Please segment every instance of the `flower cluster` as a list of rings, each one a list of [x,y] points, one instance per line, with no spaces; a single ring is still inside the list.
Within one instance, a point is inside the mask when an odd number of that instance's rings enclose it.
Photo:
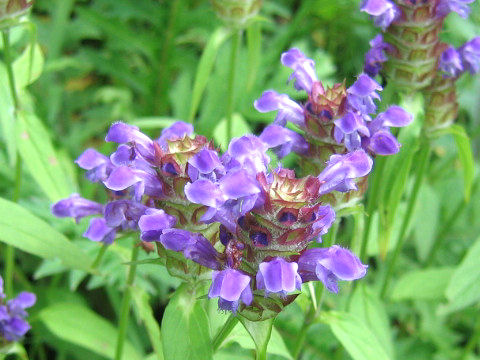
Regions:
[[[36,301],[36,296],[32,293],[26,292],[22,292],[12,299],[5,301],[6,296],[3,287],[3,280],[0,275],[0,345],[3,341],[10,342],[19,340],[29,331],[30,326],[25,319],[28,315],[25,310],[26,309],[32,307]]]
[[[260,137],[282,157],[292,150],[306,159],[316,162],[318,166],[313,168],[313,172],[324,170],[326,154],[342,154],[353,151],[362,151],[372,156],[396,154],[399,150],[400,145],[390,131],[390,127],[404,127],[412,121],[412,116],[398,106],[391,106],[384,112],[377,114],[377,102],[382,99],[379,94],[383,87],[365,73],[360,74],[352,86],[346,88],[344,83],[335,84],[332,88],[327,88],[317,79],[314,61],[306,57],[299,49],[294,48],[282,54],[281,63],[294,71],[289,79],[294,81],[295,88],[306,92],[308,99],[306,103],[299,104],[284,94],[279,94],[272,90],[265,91],[259,99],[255,101],[255,108],[261,112],[277,111],[274,125],[268,126]],[[284,127],[288,121],[303,132],[303,136],[298,133]],[[385,57],[381,48],[377,47],[377,58]]]
[[[430,131],[447,126],[456,118],[458,108],[454,82],[462,74],[467,71],[474,75],[480,68],[480,38],[476,37],[457,49],[440,41],[439,35],[442,30],[445,17],[453,11],[465,19],[469,13],[469,5],[474,0],[365,0],[361,6],[361,10],[371,15],[374,19],[375,24],[380,26],[385,34],[375,37],[370,43],[371,47],[365,57],[364,71],[371,76],[375,76],[384,68],[386,74],[391,82],[404,91],[424,91],[427,98],[425,120],[426,128]]]
[[[158,139],[151,139],[134,126],[118,122],[111,126],[105,140],[117,143],[119,147],[108,157],[88,148],[75,162],[87,172],[87,179],[104,184],[108,194],[108,202],[103,205],[75,194],[54,204],[52,210],[56,216],[80,219],[94,214],[84,235],[91,240],[111,244],[119,232],[130,231],[139,232],[142,241],[155,244],[170,273],[189,281],[209,269],[213,270],[209,298],[218,298],[219,309],[240,312],[254,321],[273,316],[296,297],[303,282],[317,280],[323,282],[329,291],[338,292],[337,281],[352,280],[365,276],[366,268],[349,250],[337,246],[307,249],[311,243],[319,243],[336,218],[333,208],[321,199],[332,192],[347,192],[356,188],[355,179],[368,175],[372,167],[372,160],[361,147],[346,154],[334,154],[328,160],[323,171],[316,175],[297,178],[293,170],[282,168],[272,169],[267,151],[276,139],[268,139],[269,130],[260,136],[246,135],[232,140],[224,154],[220,154],[205,137],[194,135],[192,126],[179,121],[163,131]],[[281,142],[277,144],[284,152],[305,150],[308,146],[299,134],[291,133],[289,143]],[[376,96],[356,88],[357,107],[371,107],[370,96]],[[380,118],[373,132],[378,132],[391,124],[391,114],[385,113],[384,119]],[[278,131],[288,131],[279,125]],[[371,143],[366,149],[375,148]]]

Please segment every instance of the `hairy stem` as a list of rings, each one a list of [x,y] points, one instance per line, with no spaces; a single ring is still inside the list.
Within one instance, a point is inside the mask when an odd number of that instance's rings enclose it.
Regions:
[[[235,79],[236,71],[238,60],[238,56],[242,35],[242,31],[237,29],[234,33],[232,38],[230,64],[228,82],[227,98],[226,113],[226,131],[227,141],[230,141],[232,137],[232,130],[234,103],[235,83]]]
[[[417,197],[425,176],[430,156],[431,149],[429,141],[424,141],[418,155],[417,170],[415,176],[415,181],[413,189],[408,201],[406,213],[405,214],[401,226],[398,240],[391,259],[388,264],[388,268],[381,288],[380,295],[382,299],[385,297],[397,260],[405,242],[407,233],[416,203]]]
[[[133,284],[135,277],[136,269],[137,265],[136,263],[138,256],[139,251],[139,247],[135,244],[133,246],[127,279],[126,287],[124,291],[119,318],[117,342],[115,356],[115,360],[121,360],[122,358],[124,344],[128,325],[130,305],[131,299],[131,287]]]

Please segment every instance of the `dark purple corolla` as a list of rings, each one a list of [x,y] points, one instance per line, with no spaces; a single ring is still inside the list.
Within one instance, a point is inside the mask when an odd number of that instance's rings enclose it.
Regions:
[[[4,300],[6,296],[3,289],[3,280],[0,275],[0,340],[3,339],[8,342],[20,340],[31,328],[27,321],[25,320],[28,315],[25,309],[32,307],[36,303],[36,298],[35,294],[28,292],[22,292],[16,296],[16,297],[5,302]]]
[[[338,286],[337,282],[340,280],[350,281],[362,278],[366,275],[367,266],[362,264],[360,260],[350,251],[339,246],[335,245],[329,248],[315,248],[306,250],[298,260],[298,270],[303,282],[320,280],[330,292],[338,293]]]
[[[286,52],[282,54],[281,59],[281,63],[285,66],[291,68],[293,72],[288,80],[294,80],[294,85],[297,90],[304,90],[308,93],[311,92],[313,83],[318,82],[317,76],[315,72],[315,64],[313,60],[306,57],[303,52],[296,48],[292,48]]]
[[[228,268],[221,271],[214,271],[212,275],[212,282],[208,294],[209,298],[218,298],[218,305],[220,309],[230,311],[236,313],[239,304],[242,303],[248,306],[253,302],[253,294],[250,285],[251,277],[238,270]]]
[[[74,193],[69,198],[63,199],[59,201],[52,206],[52,212],[55,216],[60,217],[70,217],[74,218],[78,222],[82,218],[87,216],[101,214],[103,211],[103,205],[93,201],[88,200],[83,198],[78,194]]]
[[[295,291],[300,291],[302,282],[297,270],[298,270],[298,264],[294,262],[288,262],[284,259],[280,257],[277,257],[267,262],[263,262],[259,264],[259,269],[256,276],[256,284],[258,289],[265,291],[265,296],[272,294],[276,294],[280,296],[284,296]]]
[[[300,105],[285,94],[279,94],[271,89],[263,93],[259,99],[255,100],[254,105],[255,109],[263,113],[274,111],[278,111],[275,120],[275,124],[283,126],[288,122],[301,126],[304,124],[304,116],[305,118],[304,110]]]
[[[303,136],[285,127],[273,124],[266,127],[260,136],[260,139],[265,143],[275,152],[280,159],[284,157],[293,151],[298,154],[307,154],[309,146],[307,142]]]
[[[367,13],[373,17],[375,25],[385,30],[395,20],[399,17],[400,11],[396,5],[392,1],[386,0],[364,0],[361,6],[361,10]]]

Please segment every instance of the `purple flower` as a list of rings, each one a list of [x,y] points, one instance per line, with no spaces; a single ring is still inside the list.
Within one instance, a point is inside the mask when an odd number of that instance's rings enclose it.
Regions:
[[[161,182],[153,170],[149,171],[148,172],[137,168],[126,166],[119,166],[112,171],[109,176],[104,182],[104,184],[109,190],[118,191],[124,190],[134,185],[135,198],[139,201],[144,194],[149,196],[160,197],[163,193],[162,191],[163,187]]]
[[[302,51],[297,48],[293,48],[285,52],[281,56],[281,61],[283,65],[288,67],[295,71],[292,74],[289,79],[290,80],[294,79],[294,85],[297,90],[304,90],[308,93],[310,93],[312,88],[313,83],[318,81],[315,71],[315,62],[311,59],[307,58]]]
[[[240,303],[241,302],[248,306],[253,302],[253,294],[250,285],[250,277],[247,275],[235,269],[228,268],[221,271],[214,271],[212,275],[212,283],[208,294],[209,298],[219,298],[218,305],[220,309],[224,310],[231,311],[235,314]]]
[[[365,176],[371,171],[373,163],[372,159],[362,150],[357,150],[343,155],[332,155],[326,167],[318,177],[321,183],[319,191],[321,196],[334,190],[344,192],[357,189],[354,179]]]
[[[259,269],[256,276],[257,288],[261,290],[265,290],[265,295],[267,296],[271,293],[277,294],[283,297],[296,290],[300,291],[302,282],[300,277],[297,272],[298,264],[294,262],[288,262],[281,257],[277,257],[268,262],[263,262],[259,264]]]
[[[466,18],[468,17],[470,11],[469,4],[475,1],[473,0],[440,0],[436,8],[436,15],[439,17],[443,17],[447,16],[450,12],[454,12],[458,13],[461,17]]]
[[[144,241],[159,241],[160,236],[164,230],[171,228],[175,225],[177,221],[175,217],[168,214],[164,211],[160,209],[148,208],[145,212],[140,218],[138,222],[139,227],[141,232],[141,239]]]
[[[201,265],[214,270],[220,270],[219,254],[208,240],[203,235],[180,229],[166,229],[160,236],[159,240],[166,249],[184,253],[185,257]]]
[[[86,239],[87,238],[92,241],[97,242],[101,242],[108,245],[112,244],[115,238],[116,234],[116,228],[108,226],[106,221],[103,217],[101,218],[95,218],[91,219],[89,226],[83,235]]]
[[[329,204],[324,206],[320,206],[315,213],[315,221],[313,225],[314,232],[319,231],[317,242],[322,242],[322,236],[326,234],[336,219],[336,215],[334,210]]]
[[[93,182],[98,182],[106,180],[106,179],[112,170],[113,166],[109,158],[93,149],[86,149],[75,162],[80,168],[87,170],[86,177],[89,180]]]
[[[384,62],[388,60],[386,53],[388,51],[391,49],[391,45],[383,41],[383,37],[380,33],[374,38],[369,43],[371,47],[366,54],[365,59],[364,72],[371,77],[375,77],[379,73],[382,68]]]
[[[92,215],[101,214],[103,211],[103,205],[99,204],[99,203],[82,198],[79,194],[73,193],[69,198],[63,199],[59,201],[52,206],[52,212],[55,216],[60,217],[72,217],[78,222],[81,218]]]
[[[457,77],[464,71],[460,54],[453,46],[449,46],[441,55],[438,66],[439,70],[443,72],[445,77]]]
[[[384,30],[395,20],[396,20],[400,13],[400,11],[395,4],[388,0],[364,0],[361,6],[361,10],[371,15],[374,19],[374,25],[378,26]]]
[[[28,315],[25,309],[32,307],[36,303],[36,298],[35,294],[27,292],[22,292],[14,298],[10,300],[4,306],[1,301],[1,300],[5,298],[5,294],[3,292],[3,280],[0,275],[0,341],[3,339],[9,342],[12,341],[18,341],[27,333],[30,328],[30,326],[25,319]]]
[[[288,122],[301,126],[303,126],[305,122],[304,110],[300,105],[285,94],[279,94],[271,89],[263,93],[259,99],[255,100],[254,106],[257,111],[264,113],[272,111],[278,111],[274,124],[284,126]]]
[[[270,125],[265,128],[260,136],[260,138],[263,142],[267,144],[269,148],[273,148],[273,150],[279,158],[282,158],[289,154],[292,151],[299,154],[305,154],[308,150],[308,144],[304,138],[299,134],[291,130],[278,125]]]
[[[368,124],[371,137],[362,139],[362,147],[373,154],[380,155],[391,155],[396,153],[400,150],[400,145],[394,136],[390,132],[389,127],[403,127],[409,125],[413,120],[413,116],[402,108],[398,106],[390,106],[385,112],[378,114],[376,118]]]
[[[363,117],[358,112],[349,111],[343,116],[334,121],[335,126],[334,131],[334,135],[335,139],[339,144],[343,140],[346,148],[350,151],[357,149],[361,147],[361,135],[369,137],[370,133]]]
[[[254,135],[246,135],[244,136],[232,139],[228,147],[227,152],[223,155],[222,160],[228,171],[241,168],[247,171],[254,177],[261,172],[266,172],[270,159],[266,154],[268,147],[260,138]]]
[[[203,149],[188,160],[188,174],[192,182],[200,178],[201,179],[208,179],[214,181],[219,177],[225,174],[225,169],[218,156],[217,152],[213,150]]]
[[[157,140],[158,142],[164,150],[168,150],[168,141],[173,141],[181,139],[192,134],[194,130],[192,124],[186,123],[181,121],[177,121],[169,127],[162,130],[161,136]]]
[[[362,278],[366,273],[367,266],[362,264],[360,260],[352,253],[348,250],[335,245],[329,248],[315,248],[306,250],[300,257],[298,261],[298,271],[301,277],[304,282],[320,280],[330,292],[338,293],[338,286],[337,282],[340,280],[350,281]]]
[[[469,71],[472,75],[480,71],[480,37],[476,37],[471,40],[465,43],[459,50],[465,69]]]
[[[104,217],[108,226],[112,227],[119,227],[122,229],[138,229],[138,223],[142,215],[144,215],[147,208],[146,206],[138,202],[131,200],[124,199],[110,202],[105,207],[104,213]]]
[[[380,100],[380,96],[376,93],[382,90],[382,88],[375,80],[371,79],[368,75],[364,74],[360,74],[354,84],[348,88],[347,93],[347,98],[349,106],[362,114],[370,114],[375,112],[376,110],[375,100]]]
[[[141,132],[138,127],[120,122],[112,124],[106,136],[105,141],[109,142],[113,142],[121,144],[129,143],[133,145],[138,153],[147,160],[152,160],[154,156],[154,150],[153,141],[146,135]]]

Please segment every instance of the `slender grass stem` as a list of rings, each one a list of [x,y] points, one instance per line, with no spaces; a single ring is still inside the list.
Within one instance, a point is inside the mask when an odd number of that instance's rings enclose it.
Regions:
[[[121,307],[118,328],[118,333],[115,356],[115,360],[122,360],[123,351],[126,335],[128,325],[130,305],[131,299],[131,287],[133,284],[135,277],[137,265],[136,261],[138,260],[139,247],[134,244],[131,255],[131,259],[127,279],[126,287],[124,291]]]
[[[235,30],[235,31],[232,37],[231,49],[230,64],[228,82],[227,98],[226,113],[226,131],[227,141],[231,141],[232,135],[234,102],[235,86],[235,79],[236,71],[238,60],[238,56],[241,42],[242,34],[242,30]]]
[[[14,107],[14,118],[16,117],[16,113],[19,108],[19,102],[16,87],[13,66],[12,51],[10,42],[9,31],[7,30],[2,31],[2,36],[4,48],[4,62],[6,67],[10,92]],[[5,288],[8,294],[13,294],[13,279],[15,271],[15,252],[13,246],[7,244],[5,254]],[[15,184],[13,198],[13,202],[18,202],[20,196],[21,174],[21,170],[22,166],[21,162],[21,158],[17,155],[15,166]]]
[[[409,227],[410,223],[416,203],[417,197],[425,176],[429,161],[431,150],[430,142],[426,141],[422,143],[418,158],[417,170],[415,176],[415,180],[413,188],[407,204],[407,209],[402,222],[398,239],[394,252],[387,266],[388,266],[386,274],[381,288],[380,295],[382,299],[385,297],[394,269],[400,253],[406,240],[407,231]]]
[[[480,340],[480,312],[477,317],[477,319],[473,334],[470,337],[465,347],[462,355],[461,360],[467,360],[470,354],[474,349]]]
[[[238,317],[232,314],[230,316],[222,327],[215,336],[212,342],[212,345],[214,352],[218,349],[226,338],[231,332],[237,324],[239,320],[238,321]]]
[[[108,247],[108,245],[104,244],[103,244],[98,252],[97,256],[91,266],[92,270],[96,269],[100,264],[102,259],[103,259],[104,254],[105,254]]]
[[[296,360],[300,359],[300,358],[305,341],[307,333],[310,327],[316,320],[320,314],[324,296],[325,290],[323,284],[315,293],[315,303],[317,304],[316,308],[311,304],[304,318],[304,321],[301,327],[296,340],[293,350],[293,358]],[[330,231],[326,235],[323,243],[325,247],[329,247],[335,244],[336,236],[338,231],[339,225],[338,221],[332,227]]]

